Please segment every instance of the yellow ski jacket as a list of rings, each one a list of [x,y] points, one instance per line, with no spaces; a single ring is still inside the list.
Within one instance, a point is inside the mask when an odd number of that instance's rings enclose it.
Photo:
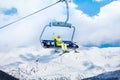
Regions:
[[[63,43],[61,39],[62,38],[56,38],[53,36],[52,35],[52,40],[56,40],[56,44],[57,46],[61,46],[62,42]]]

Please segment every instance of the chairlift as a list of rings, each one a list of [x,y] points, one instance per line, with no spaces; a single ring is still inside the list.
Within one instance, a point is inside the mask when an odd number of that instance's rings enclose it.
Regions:
[[[66,17],[66,20],[64,22],[62,21],[61,23],[60,21],[56,21],[56,22],[51,22],[43,28],[43,30],[40,36],[40,42],[43,48],[44,47],[44,48],[55,48],[55,47],[61,47],[56,45],[56,41],[55,40],[52,40],[52,38],[50,40],[41,39],[43,37],[43,35],[46,30],[46,28],[50,27],[53,28],[54,27],[58,28],[58,27],[61,27],[61,28],[70,28],[70,29],[73,29],[72,37],[71,37],[71,40],[63,40],[64,43],[67,44],[67,46],[68,48],[71,48],[75,50],[80,47],[75,42],[73,42],[74,34],[75,33],[75,27],[74,26],[73,27],[71,23],[68,23],[68,20],[69,20],[69,6],[68,6],[68,0],[59,0],[63,2],[65,2],[66,5],[66,13],[68,14],[66,15],[67,17]],[[52,36],[51,37],[52,37]]]
[[[71,40],[65,41],[67,40],[63,40],[64,43],[68,45],[67,46],[68,48],[77,49],[79,46],[74,42],[73,41],[75,31],[75,27],[74,26],[73,27],[71,23],[61,22],[50,22],[49,25],[47,25],[44,27],[42,32],[40,36],[40,44],[41,42],[42,47],[46,48],[50,48],[61,47],[56,45],[56,41],[51,39],[49,40],[41,39],[42,38],[44,33],[48,27],[52,27],[50,28],[54,27],[58,27],[57,28],[59,27],[64,28],[68,28],[73,29]]]

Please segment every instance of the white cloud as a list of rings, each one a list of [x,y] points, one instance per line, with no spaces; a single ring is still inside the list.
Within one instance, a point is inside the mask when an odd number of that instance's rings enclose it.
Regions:
[[[92,0],[98,2],[102,2],[104,0]]]
[[[73,22],[75,25],[77,29],[76,36],[77,34],[77,41],[81,43],[82,44],[93,44],[98,45],[102,43],[112,42],[120,40],[120,31],[119,33],[120,26],[119,28],[120,24],[119,22],[120,20],[120,11],[118,10],[120,6],[120,1],[113,1],[113,2],[101,8],[100,13],[97,15],[99,16],[89,17],[81,12],[82,11],[77,11],[75,10],[72,16],[73,17],[71,18],[76,21],[72,21],[72,20],[70,21]]]
[[[72,4],[70,4],[70,22],[74,25],[76,26],[75,40],[79,43],[82,44],[87,44],[92,43],[90,44],[95,44],[99,45],[99,44],[107,42],[111,42],[119,40],[120,32],[119,33],[120,27],[119,29],[120,23],[119,24],[120,18],[120,11],[118,10],[120,6],[120,2],[119,1],[115,1],[103,7],[98,15],[99,16],[90,17],[86,15],[80,11],[75,9],[76,5]],[[65,11],[65,7],[63,3],[59,3],[59,4],[52,7],[48,9],[30,17],[25,19],[24,20],[9,26],[9,27],[0,30],[0,47],[7,46],[12,46],[31,45],[39,45],[39,38],[41,31],[43,28],[49,21],[54,19],[59,21],[64,20],[65,20],[66,16],[64,15]],[[26,0],[15,0],[17,1],[9,0],[11,1],[3,0],[5,1],[0,1],[0,7],[16,7],[18,11],[18,15],[14,16],[15,19],[19,17],[19,18],[31,13],[44,7],[57,1],[55,0],[41,0],[43,1],[35,0],[30,0],[32,1]],[[4,15],[2,15],[2,17],[0,20],[3,23],[0,23],[1,26],[1,24],[3,25],[6,21],[3,19],[7,18],[8,22],[10,22],[12,17],[12,21],[13,20],[12,15],[9,19],[8,16]],[[66,34],[65,32],[64,34]],[[67,36],[69,36],[68,34]]]

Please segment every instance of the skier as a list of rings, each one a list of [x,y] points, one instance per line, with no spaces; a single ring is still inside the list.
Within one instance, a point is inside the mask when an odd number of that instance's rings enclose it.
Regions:
[[[61,39],[60,35],[58,35],[55,39],[54,35],[53,33],[52,40],[55,40],[56,44],[56,46],[61,46],[61,47],[63,51],[63,53],[68,52],[69,52],[67,46],[68,45],[64,43]]]

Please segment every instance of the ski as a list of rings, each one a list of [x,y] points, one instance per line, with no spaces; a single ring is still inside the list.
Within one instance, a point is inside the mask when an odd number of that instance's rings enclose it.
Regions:
[[[61,56],[66,53],[69,53],[69,51],[65,51],[62,53],[58,55]]]

